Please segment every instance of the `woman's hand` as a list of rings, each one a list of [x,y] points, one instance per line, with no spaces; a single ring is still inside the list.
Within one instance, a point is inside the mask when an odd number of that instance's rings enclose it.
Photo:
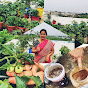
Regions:
[[[40,51],[40,47],[38,46],[36,50],[38,53]]]
[[[51,56],[47,55],[45,59],[45,61],[49,61],[49,57]]]
[[[75,62],[78,62],[78,65],[81,70],[82,68],[82,63],[84,52],[83,47],[81,48],[77,48],[69,52],[69,54],[73,57]]]
[[[83,57],[84,53],[83,47],[81,48],[77,48],[69,52],[69,54],[73,57],[75,62],[76,62],[78,58],[81,58],[83,61]]]

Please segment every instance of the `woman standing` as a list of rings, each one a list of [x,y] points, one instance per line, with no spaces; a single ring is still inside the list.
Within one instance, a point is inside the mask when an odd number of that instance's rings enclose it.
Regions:
[[[46,39],[47,33],[48,32],[44,29],[43,28],[40,32],[40,39],[36,40],[33,45],[32,50],[33,53],[35,53],[35,60],[34,61],[38,63],[50,63],[51,61],[50,57],[54,52],[54,47],[52,46],[54,46],[53,42],[48,39]]]

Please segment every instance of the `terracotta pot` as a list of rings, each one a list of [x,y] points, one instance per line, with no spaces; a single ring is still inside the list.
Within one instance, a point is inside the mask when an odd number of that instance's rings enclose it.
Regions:
[[[11,31],[15,30],[15,26],[10,26],[6,25],[9,32],[10,31],[13,32]]]
[[[5,23],[5,21],[1,22],[0,23],[0,30],[3,26],[3,23]]]
[[[36,17],[37,16],[31,16],[31,21],[35,21],[35,20],[39,21],[40,16]]]
[[[56,21],[52,21],[53,24],[56,24]]]
[[[18,27],[17,25],[17,29],[24,29],[22,30],[24,31],[21,30],[22,34],[24,33],[26,28]]]
[[[28,14],[25,14],[24,18],[28,18]]]

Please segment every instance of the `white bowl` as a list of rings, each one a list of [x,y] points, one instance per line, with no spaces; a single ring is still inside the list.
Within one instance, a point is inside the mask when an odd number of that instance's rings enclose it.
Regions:
[[[62,80],[64,78],[65,74],[65,70],[63,66],[61,64],[57,63],[52,63],[48,64],[48,65],[45,69],[44,74],[45,72],[45,77],[49,80],[53,82],[58,82]],[[48,77],[50,72],[51,71],[57,67],[62,67],[62,71],[60,75],[59,76],[54,78],[50,78]]]

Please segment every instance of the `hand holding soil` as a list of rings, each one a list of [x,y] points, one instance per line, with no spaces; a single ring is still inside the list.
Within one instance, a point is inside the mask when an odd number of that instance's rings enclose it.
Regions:
[[[73,57],[75,62],[79,61],[78,62],[78,65],[81,70],[82,68],[82,63],[84,52],[83,47],[81,48],[77,48],[69,52],[69,54]]]

